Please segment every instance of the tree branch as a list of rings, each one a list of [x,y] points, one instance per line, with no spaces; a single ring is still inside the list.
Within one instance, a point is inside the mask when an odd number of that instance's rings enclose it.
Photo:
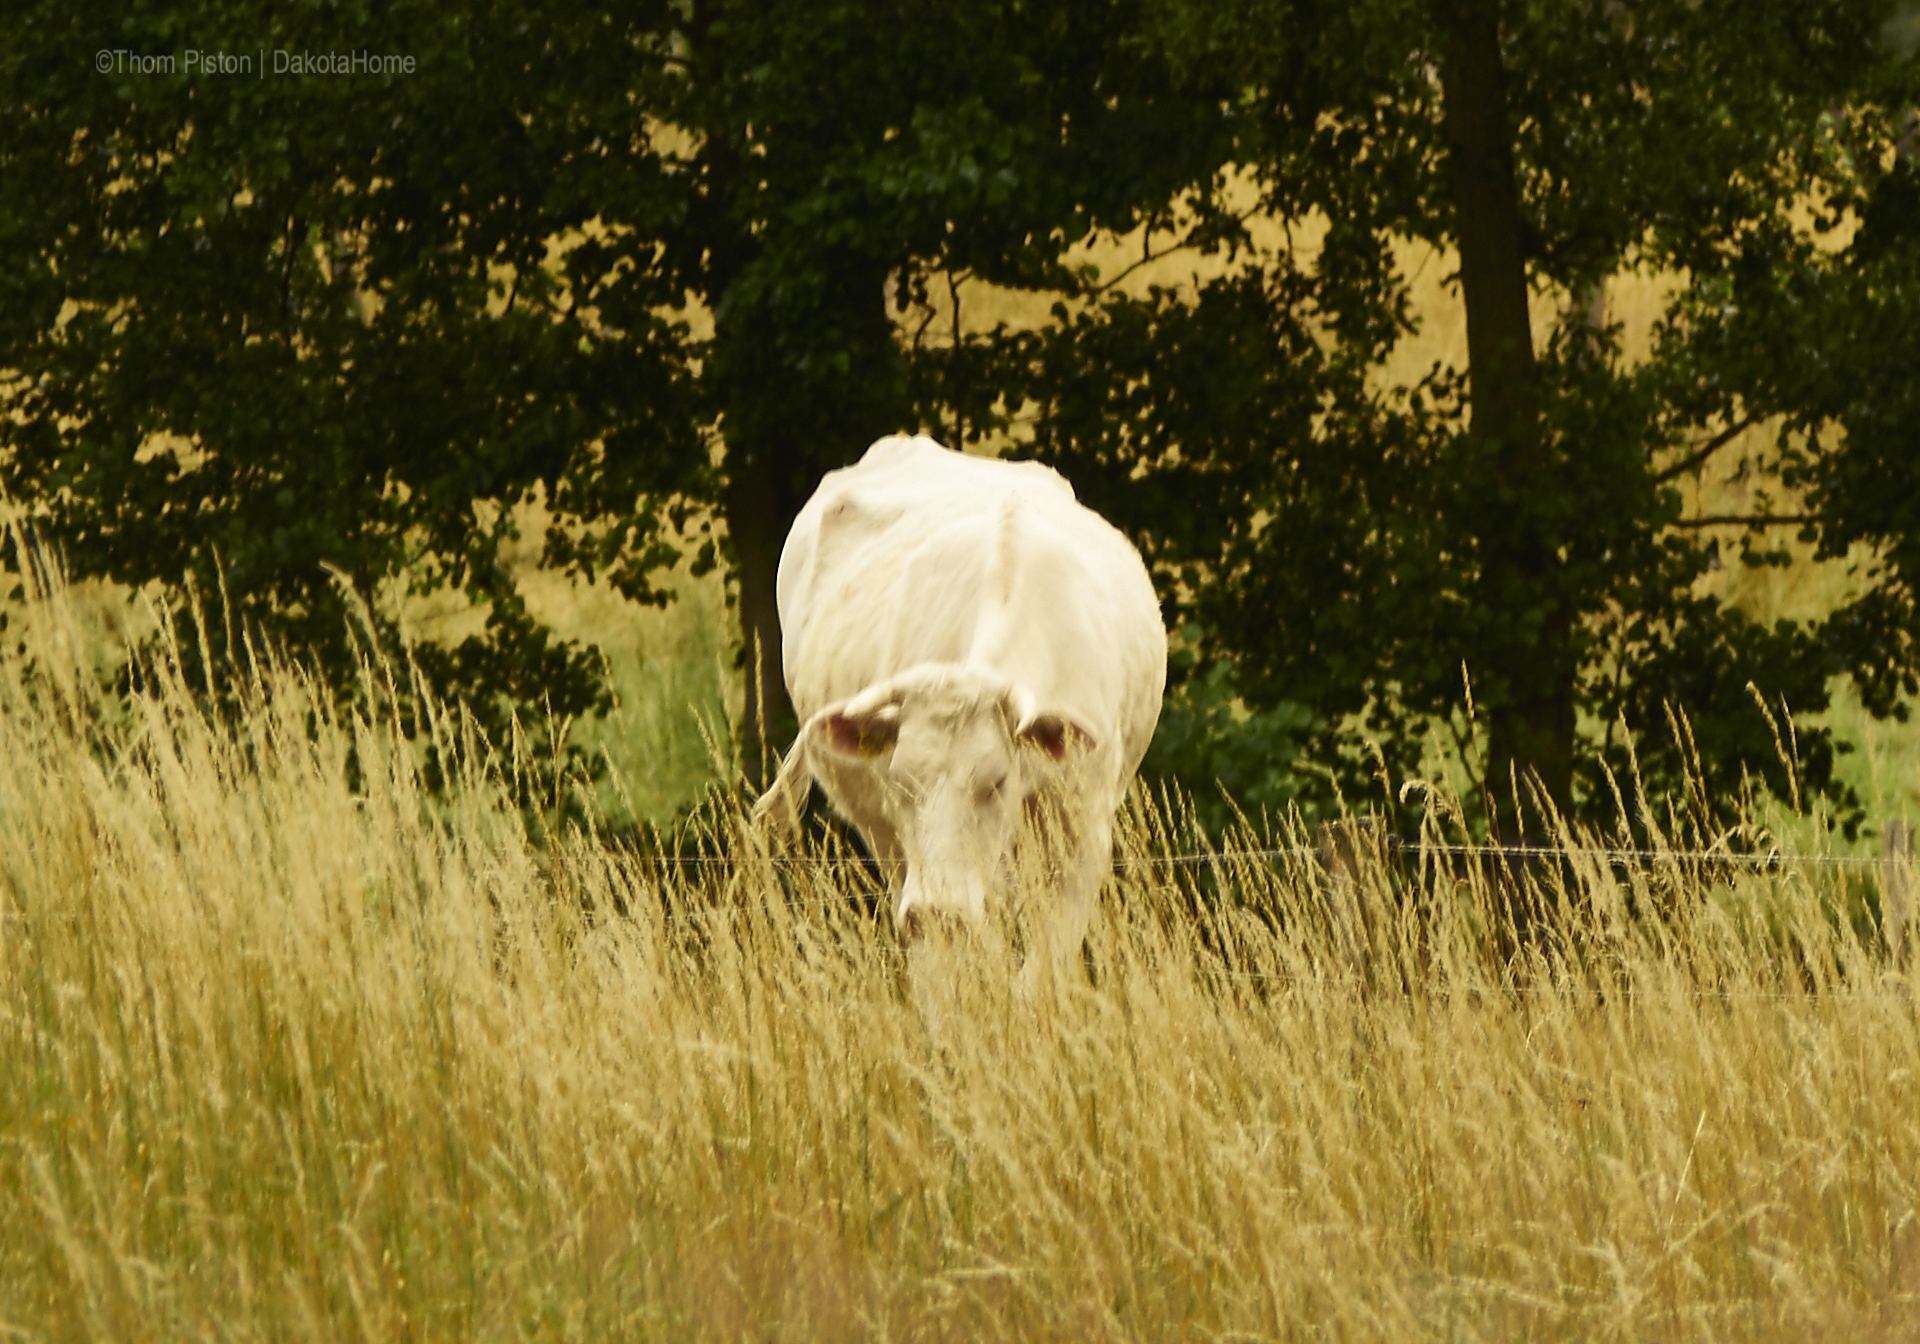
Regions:
[[[301,218],[296,214],[289,217],[285,235],[284,256],[281,279],[280,312],[283,328],[283,335],[291,344],[291,281],[298,243],[304,240],[305,228]]]
[[[1678,528],[1699,528],[1719,526],[1738,526],[1756,529],[1773,526],[1808,525],[1818,521],[1818,515],[1807,513],[1800,514],[1722,515],[1703,515],[1698,517],[1675,520],[1667,526]]]
[[[916,300],[916,305],[924,307],[925,315],[916,328],[913,335],[911,347],[917,354],[920,350],[926,333],[937,317],[937,309],[930,303],[921,304]]]
[[[1141,268],[1179,252],[1192,249],[1197,246],[1192,240],[1191,232],[1181,236],[1180,241],[1156,253],[1150,250],[1152,227],[1148,224],[1143,239],[1143,255],[1108,280],[1093,287],[1092,294],[1104,294]],[[1257,207],[1239,213],[1233,217],[1243,223],[1257,212]]]
[[[946,272],[952,310],[952,354],[949,369],[949,386],[951,390],[955,420],[953,448],[957,451],[962,449],[964,441],[964,413],[961,399],[963,394],[962,381],[963,339],[960,288],[962,278],[971,274],[970,270],[959,274],[949,268]]]
[[[1698,468],[1720,450],[1756,423],[1759,417],[1750,415],[1709,440],[1685,458],[1656,474],[1654,480],[1656,484],[1663,484]]]

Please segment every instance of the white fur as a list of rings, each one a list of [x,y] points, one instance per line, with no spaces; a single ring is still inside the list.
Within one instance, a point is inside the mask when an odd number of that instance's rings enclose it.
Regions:
[[[887,868],[902,930],[912,930],[916,911],[975,920],[1003,885],[1017,829],[1050,813],[1063,877],[1045,939],[1058,957],[1077,952],[1111,856],[1111,819],[1150,742],[1164,689],[1166,642],[1152,585],[1138,553],[1122,534],[1080,503],[1060,475],[1038,464],[966,457],[921,436],[877,441],[856,465],[831,473],[799,514],[782,553],[777,585],[787,687],[804,727],[755,817],[795,818],[809,780],[817,780]]]

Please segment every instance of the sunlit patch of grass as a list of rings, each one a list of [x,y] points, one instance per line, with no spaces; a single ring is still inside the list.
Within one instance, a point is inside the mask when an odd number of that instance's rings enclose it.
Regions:
[[[708,786],[738,766],[733,757],[734,724],[738,722],[740,694],[731,617],[717,578],[684,587],[678,601],[663,612],[648,610],[629,638],[603,643],[614,700],[610,713],[582,725],[577,740],[604,761],[608,772],[597,790],[598,805],[617,827],[635,822],[661,824],[697,801]]]
[[[0,682],[0,1325],[40,1338],[1480,1338],[1860,1338],[1909,1330],[1920,1263],[1920,1043],[1912,984],[1823,868],[1744,873],[1667,856],[1638,869],[1570,850],[1519,899],[1431,850],[1332,881],[1308,854],[1168,860],[1201,844],[1168,810],[1135,801],[1080,976],[1023,1001],[999,940],[910,970],[837,840],[762,852],[723,807],[706,814],[719,864],[660,864],[571,833],[534,843],[457,713],[436,728],[463,773],[431,807],[395,727],[380,712],[339,711],[291,665],[261,666],[236,717],[215,723],[162,668],[124,720],[97,713],[92,678],[62,673],[85,642],[56,592],[23,610]]]
[[[590,583],[539,564],[550,516],[536,501],[516,510],[517,538],[502,550],[531,615],[550,626],[557,638],[599,648],[614,701],[612,711],[577,723],[571,740],[593,757],[603,776],[594,794],[596,807],[615,828],[665,823],[700,798],[704,790],[731,765],[732,724],[739,722],[742,699],[741,678],[735,665],[738,639],[722,576],[715,571],[695,580],[682,571],[654,577],[674,594],[663,608],[628,601],[604,583]],[[401,603],[402,627],[410,638],[454,642],[483,631],[486,612],[454,591]]]

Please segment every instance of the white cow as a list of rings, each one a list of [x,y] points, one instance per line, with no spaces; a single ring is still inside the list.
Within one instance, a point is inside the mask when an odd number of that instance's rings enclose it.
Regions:
[[[1076,501],[1070,484],[1042,464],[969,458],[921,436],[876,441],[856,465],[830,473],[798,516],[783,550],[777,581],[786,684],[804,727],[754,816],[794,823],[811,779],[861,832],[896,894],[895,927],[909,941],[937,921],[977,922],[1007,879],[1022,820],[1049,817],[1063,879],[1042,935],[1054,958],[1077,954],[1111,856],[1112,818],[1153,736],[1164,687],[1167,645],[1154,590],[1139,554],[1120,532]],[[1037,946],[1022,977],[1030,983],[1043,964]]]

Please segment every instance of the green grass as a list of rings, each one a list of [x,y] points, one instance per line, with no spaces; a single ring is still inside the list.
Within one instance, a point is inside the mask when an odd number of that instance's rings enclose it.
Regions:
[[[550,625],[558,637],[600,649],[616,704],[610,713],[576,725],[573,741],[593,753],[605,771],[593,797],[596,810],[608,825],[665,824],[698,801],[709,785],[738,766],[731,743],[743,700],[736,663],[738,636],[719,573],[693,580],[683,571],[663,577],[675,596],[664,608],[631,603],[602,584],[585,584],[538,566],[548,515],[533,505],[519,512],[519,539],[502,555],[516,575],[531,614]],[[454,641],[481,630],[485,616],[456,593],[407,603],[403,623],[411,637]]]
[[[740,711],[731,616],[715,583],[690,586],[679,601],[647,626],[645,636],[604,649],[616,704],[610,714],[583,726],[579,741],[604,759],[608,771],[596,794],[603,815],[616,827],[634,821],[663,825],[699,799],[710,784],[739,768],[732,742]]]

